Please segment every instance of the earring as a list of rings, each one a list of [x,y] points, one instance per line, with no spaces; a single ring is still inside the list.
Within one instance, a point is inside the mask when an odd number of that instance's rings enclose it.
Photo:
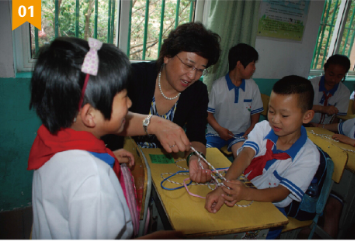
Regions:
[[[77,119],[76,116],[73,121],[75,123]]]

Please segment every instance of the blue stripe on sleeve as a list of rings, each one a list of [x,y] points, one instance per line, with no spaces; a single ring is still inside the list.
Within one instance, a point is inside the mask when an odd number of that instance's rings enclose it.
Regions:
[[[260,113],[264,111],[264,109],[262,106],[261,108],[251,111],[251,115],[258,113]]]
[[[304,192],[297,186],[293,183],[287,179],[282,177],[278,174],[276,170],[273,173],[276,178],[280,180],[280,185],[282,185],[286,187],[288,189],[296,196],[301,200],[304,194]]]
[[[341,112],[337,113],[337,115],[346,116],[348,114],[346,113]]]
[[[215,113],[215,109],[213,108],[208,107],[207,112],[214,113]]]
[[[249,147],[255,150],[255,157],[259,152],[259,148],[258,146],[255,142],[247,141],[243,144],[243,147]]]

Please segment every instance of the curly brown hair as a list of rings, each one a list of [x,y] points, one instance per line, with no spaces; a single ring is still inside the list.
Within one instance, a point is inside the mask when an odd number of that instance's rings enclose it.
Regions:
[[[213,65],[218,61],[220,54],[220,36],[212,31],[206,29],[201,23],[197,22],[192,22],[190,23],[186,23],[179,26],[174,30],[169,33],[168,38],[164,40],[163,44],[158,57],[157,64],[158,69],[160,69],[164,62],[164,57],[173,57],[179,53],[183,51],[188,52],[192,52],[208,60],[207,67]]]

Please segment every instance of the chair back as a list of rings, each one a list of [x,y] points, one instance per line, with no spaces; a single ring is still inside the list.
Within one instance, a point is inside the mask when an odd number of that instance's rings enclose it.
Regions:
[[[347,115],[354,115],[355,113],[353,109],[353,104],[354,100],[349,100],[349,104],[348,108]]]
[[[139,226],[138,237],[139,237],[145,234],[147,230],[147,226],[149,218],[149,202],[151,191],[151,178],[149,166],[142,156],[140,149],[134,140],[130,137],[125,137],[124,142],[124,149],[132,153],[135,159],[135,163],[134,167],[131,171],[133,176],[137,194],[137,203],[140,208],[140,212],[139,217],[140,221]]]
[[[316,215],[313,220],[313,225],[311,229],[311,233],[309,235],[308,239],[311,239],[318,225],[317,225],[319,217],[322,215],[324,209],[334,182],[332,179],[332,177],[334,169],[334,164],[331,158],[330,159],[328,155],[327,162],[327,171],[326,178],[324,182],[323,187],[321,190],[321,192],[317,202],[316,211]]]
[[[262,113],[261,111],[261,115],[265,116],[265,118],[267,118],[268,108],[269,101],[270,97],[268,95],[262,94],[261,93],[261,97],[263,104],[263,109],[264,109]]]
[[[301,202],[294,201],[287,207],[285,209],[287,215],[301,221],[312,220],[317,214],[317,209],[321,208],[318,204],[319,201],[323,199],[324,195],[328,189],[328,183],[327,179],[331,179],[329,180],[332,181],[332,176],[329,177],[328,174],[329,170],[333,174],[334,167],[333,163],[331,159],[327,153],[323,152],[321,148],[318,148],[320,155],[320,162],[317,171],[314,176],[311,184],[306,192],[303,196]],[[316,194],[312,195],[308,190],[312,191],[315,187],[318,191]],[[331,164],[328,163],[331,162]]]

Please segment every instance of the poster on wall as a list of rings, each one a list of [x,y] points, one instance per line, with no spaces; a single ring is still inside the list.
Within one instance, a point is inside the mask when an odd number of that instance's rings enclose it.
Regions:
[[[263,0],[260,5],[259,16],[258,31],[257,36],[262,37],[272,38],[276,38],[281,40],[285,40],[302,41],[304,30],[306,24],[309,6],[309,0],[286,0],[282,1],[278,0]]]

